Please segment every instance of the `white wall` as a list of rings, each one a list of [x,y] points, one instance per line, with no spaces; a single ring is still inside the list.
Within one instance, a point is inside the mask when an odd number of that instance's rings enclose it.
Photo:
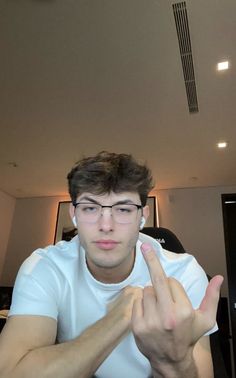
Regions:
[[[13,217],[15,205],[15,198],[12,197],[8,195],[1,191],[0,192],[0,278],[1,276],[4,262],[7,250],[7,247],[10,233],[11,229],[11,225]],[[0,280],[0,286],[1,284],[1,278]]]
[[[161,190],[157,191],[159,210],[159,221],[161,226],[171,229],[178,237],[186,250],[194,255],[205,270],[211,276],[218,274],[222,274],[225,278],[222,290],[222,295],[227,295],[227,277],[224,238],[222,209],[221,200],[221,194],[226,193],[236,193],[236,186],[231,187],[220,187],[194,188]]]
[[[53,244],[57,216],[58,202],[61,201],[68,200],[68,197],[44,197],[40,198],[17,199],[14,218],[12,224],[12,231],[9,240],[6,256],[2,273],[2,285],[13,285],[17,272],[21,264],[31,253],[31,252],[37,248],[47,246],[45,245]]]

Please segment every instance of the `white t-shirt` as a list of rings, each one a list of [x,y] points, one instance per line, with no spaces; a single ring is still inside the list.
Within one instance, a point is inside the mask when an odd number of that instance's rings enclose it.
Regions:
[[[151,242],[154,247],[167,276],[171,276],[180,281],[189,297],[194,308],[198,308],[204,295],[208,280],[203,270],[192,255],[186,254],[177,254],[164,250],[156,240],[144,234],[140,234],[136,247],[136,254],[134,266],[132,272],[124,281],[114,284],[105,284],[96,280],[88,270],[85,257],[85,252],[79,243],[77,236],[69,242],[61,241],[55,245],[34,251],[23,263],[18,273],[14,288],[11,308],[8,315],[35,315],[48,316],[57,320],[57,339],[59,343],[70,340],[78,336],[88,327],[96,322],[106,314],[107,303],[114,300],[121,290],[128,285],[135,286],[145,286],[150,283],[150,275],[140,249],[142,242]],[[101,365],[95,374],[97,378],[111,378],[112,371],[112,378],[147,378],[152,375],[149,361],[138,351],[133,335],[129,334],[112,352]]]

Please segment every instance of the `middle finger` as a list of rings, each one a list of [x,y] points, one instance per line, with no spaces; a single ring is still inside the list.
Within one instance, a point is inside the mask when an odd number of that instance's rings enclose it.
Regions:
[[[168,281],[168,279],[156,255],[156,253],[149,244],[145,243],[143,243],[141,247],[151,278],[152,283],[154,289],[156,293],[157,300],[159,304],[167,306],[172,304],[173,302],[171,292]]]

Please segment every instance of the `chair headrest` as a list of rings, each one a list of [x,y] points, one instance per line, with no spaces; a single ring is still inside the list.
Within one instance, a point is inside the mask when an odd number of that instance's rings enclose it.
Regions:
[[[144,227],[141,232],[152,237],[158,241],[162,246],[163,248],[176,253],[184,253],[186,252],[182,244],[175,234],[173,232],[166,228],[160,227]]]

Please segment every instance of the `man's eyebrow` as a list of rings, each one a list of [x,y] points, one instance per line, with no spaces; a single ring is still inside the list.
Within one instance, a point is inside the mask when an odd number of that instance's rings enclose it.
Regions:
[[[86,201],[96,204],[101,204],[95,200],[96,199],[91,198],[88,196],[82,196],[79,200],[78,202],[85,201]]]
[[[121,200],[114,203],[114,205],[130,204],[131,204],[131,205],[135,203],[131,200],[129,199],[125,199],[127,200]]]

